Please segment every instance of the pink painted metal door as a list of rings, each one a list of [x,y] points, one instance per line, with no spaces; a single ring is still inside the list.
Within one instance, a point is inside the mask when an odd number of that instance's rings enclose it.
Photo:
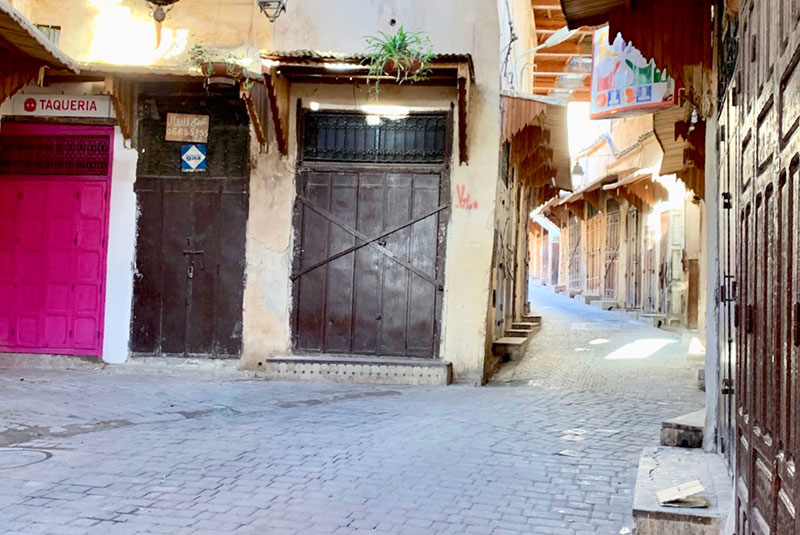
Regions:
[[[81,355],[100,355],[102,350],[109,198],[113,129],[106,127],[63,126],[6,123],[0,135],[0,351]]]

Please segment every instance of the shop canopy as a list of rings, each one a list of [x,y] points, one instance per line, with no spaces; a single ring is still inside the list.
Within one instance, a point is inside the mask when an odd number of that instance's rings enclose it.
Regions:
[[[78,74],[79,66],[64,53],[6,0],[0,0],[0,103],[40,76],[44,68],[48,68],[68,71]]]
[[[567,106],[551,104],[537,96],[502,91],[501,96],[502,130],[503,141],[510,144],[509,160],[511,164],[520,166],[521,179],[527,180],[536,192],[535,204],[541,204],[557,194],[559,190],[572,190],[567,123]]]

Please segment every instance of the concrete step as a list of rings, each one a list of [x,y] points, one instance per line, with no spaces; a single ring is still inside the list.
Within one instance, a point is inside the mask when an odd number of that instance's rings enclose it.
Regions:
[[[523,358],[529,341],[529,337],[522,338],[516,337],[503,337],[494,341],[492,345],[492,352],[494,355],[509,359],[513,361],[517,361]]]
[[[640,459],[634,495],[633,516],[637,535],[719,535],[726,522],[732,500],[733,483],[728,476],[728,470],[721,455],[696,449],[672,448],[667,447],[657,448],[644,448]],[[699,495],[709,501],[709,508],[665,507],[659,504],[656,492],[694,480],[699,480],[706,490]]]
[[[664,315],[656,313],[639,313],[637,317],[641,321],[650,324],[654,327],[659,328],[667,324],[667,317]]]
[[[257,378],[280,380],[315,381],[327,381],[374,384],[449,385],[452,381],[452,363],[434,359],[358,356],[342,355],[315,355],[313,356],[291,356],[268,358],[260,362],[256,374]]]
[[[582,295],[585,304],[590,305],[594,302],[597,301],[602,301],[602,297],[598,295]]]
[[[705,408],[697,411],[664,421],[663,420],[661,428],[660,445],[666,446],[686,448],[701,448],[703,444],[703,439],[706,415]]]
[[[512,325],[512,329],[519,329],[529,331],[533,330],[535,327],[539,326],[539,323],[527,322],[513,322]]]
[[[541,325],[542,320],[542,316],[541,315],[537,315],[529,314],[530,315],[526,315],[522,316],[521,321],[523,323],[529,323],[535,325]]]
[[[566,285],[556,285],[554,286],[553,287],[553,291],[556,293],[562,293],[566,292]]]
[[[526,329],[517,329],[513,328],[511,329],[506,329],[504,335],[506,337],[525,338],[529,335],[531,331]]]
[[[594,307],[599,308],[603,310],[611,310],[619,308],[618,302],[614,301],[602,299],[591,301],[590,305]]]

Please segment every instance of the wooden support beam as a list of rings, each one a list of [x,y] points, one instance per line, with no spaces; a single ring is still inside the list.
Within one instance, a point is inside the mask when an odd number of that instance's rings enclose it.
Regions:
[[[288,135],[290,104],[289,100],[290,92],[290,85],[286,78],[277,74],[276,70],[273,66],[268,73],[264,76],[271,113],[279,152],[284,155],[288,155]]]
[[[561,4],[560,0],[531,0],[531,9],[541,9],[556,10],[561,11]]]
[[[470,73],[466,64],[459,64],[458,71],[458,120],[459,160],[460,164],[468,164],[468,141],[467,137],[468,127],[468,114],[471,79]]]

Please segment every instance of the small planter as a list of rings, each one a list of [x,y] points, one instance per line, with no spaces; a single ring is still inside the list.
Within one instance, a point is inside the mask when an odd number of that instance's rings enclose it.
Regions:
[[[385,74],[394,78],[402,78],[404,75],[410,78],[419,75],[423,68],[423,63],[419,58],[415,58],[409,62],[396,62],[392,60],[387,60],[384,66],[384,70]]]
[[[201,65],[201,70],[207,81],[207,85],[214,86],[234,86],[244,77],[244,71],[242,67],[234,63],[226,62],[208,62]]]

